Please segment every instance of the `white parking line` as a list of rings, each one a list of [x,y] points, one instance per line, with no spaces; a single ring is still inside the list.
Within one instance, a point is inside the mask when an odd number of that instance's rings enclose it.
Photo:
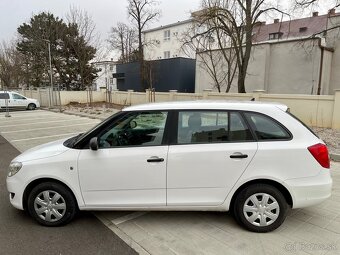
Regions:
[[[54,123],[61,122],[74,121],[72,122],[76,121],[73,119],[69,119],[71,120],[59,120],[55,121],[39,122],[33,123],[34,124],[39,124]],[[5,127],[14,127],[19,125],[21,126],[28,125],[32,125],[32,123],[25,123],[26,124],[20,124],[10,125],[6,125],[0,126],[0,128]],[[85,118],[84,120],[86,120]]]
[[[29,121],[44,120],[48,119],[49,120],[60,119],[61,117],[62,116],[52,116],[48,115],[44,117],[34,118],[26,118],[14,119],[10,119],[10,123],[17,122]],[[63,117],[63,118],[67,119],[71,119],[72,118],[67,118]]]
[[[40,139],[49,138],[61,136],[70,136],[75,134],[79,134],[79,132],[75,132],[77,133],[69,133],[56,135],[46,136],[37,137],[29,138],[15,140],[11,140],[11,142],[17,142],[24,141],[33,140]]]
[[[135,212],[124,216],[113,220],[111,222],[116,225],[118,225],[131,220],[135,219],[148,213],[149,212],[141,211],[139,212]]]
[[[39,130],[53,129],[60,128],[76,126],[86,125],[90,125],[92,124],[94,125],[99,123],[97,122],[91,122],[87,123],[84,123],[68,125],[61,126],[57,126],[41,128],[34,128],[34,131]],[[13,131],[10,131],[0,132],[1,134],[5,134],[21,132],[25,132],[25,130],[17,130]],[[27,130],[26,132],[31,132],[31,130]]]

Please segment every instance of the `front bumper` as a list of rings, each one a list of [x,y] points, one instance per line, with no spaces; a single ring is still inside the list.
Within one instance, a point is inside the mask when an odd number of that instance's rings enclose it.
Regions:
[[[318,204],[322,202],[331,196],[332,184],[332,180],[330,175],[330,171],[327,169],[322,169],[318,175],[311,177],[285,180],[285,185],[287,185],[290,189],[291,194],[293,198],[293,208],[301,208],[310,206]]]
[[[7,177],[6,181],[7,187],[7,189],[9,193],[9,199],[11,204],[16,208],[22,210],[24,209],[23,204],[23,198],[24,188],[25,188],[22,181],[20,181],[15,177],[17,176],[13,176],[11,177]]]

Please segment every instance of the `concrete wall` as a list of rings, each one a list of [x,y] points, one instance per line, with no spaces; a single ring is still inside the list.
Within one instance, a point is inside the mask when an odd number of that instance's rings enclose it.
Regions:
[[[249,101],[254,97],[255,101],[276,102],[284,104],[288,106],[293,114],[294,114],[308,125],[312,126],[329,128],[340,129],[340,90],[336,90],[335,95],[303,95],[281,94],[266,94],[260,91],[255,91],[252,93],[238,94],[240,93],[217,93],[206,90],[201,93],[179,93],[173,90],[169,92],[157,92],[151,98],[156,102],[191,100],[199,100],[203,99],[207,100],[244,100]],[[115,91],[111,92],[112,103],[122,105],[132,105],[145,103],[149,103],[150,99],[149,93],[136,92],[130,91]],[[61,99],[62,105],[74,102],[87,103],[87,91],[61,91]],[[40,101],[45,103],[41,105],[47,107],[45,97],[47,95],[46,91],[31,91],[28,90],[20,92],[26,96],[45,101]],[[93,92],[93,102],[104,102],[107,94],[103,91],[101,92]]]
[[[246,91],[260,90],[264,90],[269,93],[296,94],[316,94],[319,82],[319,78],[321,55],[321,49],[319,46],[319,38],[311,39],[299,41],[295,40],[270,42],[263,43],[253,46],[249,63],[246,81]],[[330,87],[330,82],[332,74],[330,69],[335,60],[332,56],[333,53],[325,50],[323,64],[323,71],[321,85],[321,94],[335,94]],[[196,69],[196,81],[195,92],[201,92],[205,89],[211,89],[216,90],[212,84],[214,83],[197,56]],[[230,92],[237,92],[237,74],[233,83]],[[202,55],[207,53],[198,53]]]
[[[241,94],[237,93],[221,93],[211,92],[206,90],[201,93],[178,93],[174,91],[167,93],[156,92],[155,97],[155,102],[170,101],[195,100],[207,99],[210,100],[244,100],[248,101],[254,97],[256,101],[275,102],[284,104],[289,107],[291,112],[308,125],[319,127],[340,129],[340,90],[334,95],[303,95],[281,94],[268,94],[257,92]],[[114,91],[112,94],[113,103],[117,104],[132,105],[144,103],[148,103],[149,99],[148,94],[144,93],[130,91],[126,92],[120,91]]]

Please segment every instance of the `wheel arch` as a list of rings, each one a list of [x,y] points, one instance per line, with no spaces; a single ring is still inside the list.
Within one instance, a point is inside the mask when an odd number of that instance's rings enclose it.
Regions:
[[[37,107],[37,105],[35,103],[32,102],[28,103],[27,108],[28,110],[30,105],[34,105],[34,109],[38,108]]]
[[[59,180],[52,178],[38,178],[40,179],[36,179],[30,182],[26,187],[23,194],[23,202],[22,200],[24,210],[27,210],[27,207],[28,197],[33,188],[41,183],[48,182],[52,182],[57,183],[65,187],[72,195],[76,203],[77,208],[79,209],[79,203],[76,196],[75,195],[71,188],[63,182]]]
[[[285,198],[288,204],[292,209],[293,205],[293,198],[291,194],[287,188],[282,184],[276,181],[269,179],[254,179],[256,180],[251,180],[241,185],[234,193],[232,197],[230,202],[229,211],[231,211],[234,206],[235,201],[237,196],[242,190],[251,185],[256,184],[265,184],[270,185],[278,189],[282,194]]]

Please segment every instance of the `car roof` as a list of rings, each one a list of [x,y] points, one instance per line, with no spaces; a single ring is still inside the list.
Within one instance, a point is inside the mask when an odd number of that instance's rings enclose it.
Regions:
[[[165,102],[142,104],[128,107],[123,109],[123,111],[133,111],[156,110],[169,110],[190,109],[205,110],[203,109],[212,110],[243,110],[254,111],[258,110],[259,111],[270,108],[278,108],[285,111],[289,108],[286,105],[278,103],[270,102],[241,101],[221,100],[216,101],[210,100],[197,100],[195,101],[179,101]]]

